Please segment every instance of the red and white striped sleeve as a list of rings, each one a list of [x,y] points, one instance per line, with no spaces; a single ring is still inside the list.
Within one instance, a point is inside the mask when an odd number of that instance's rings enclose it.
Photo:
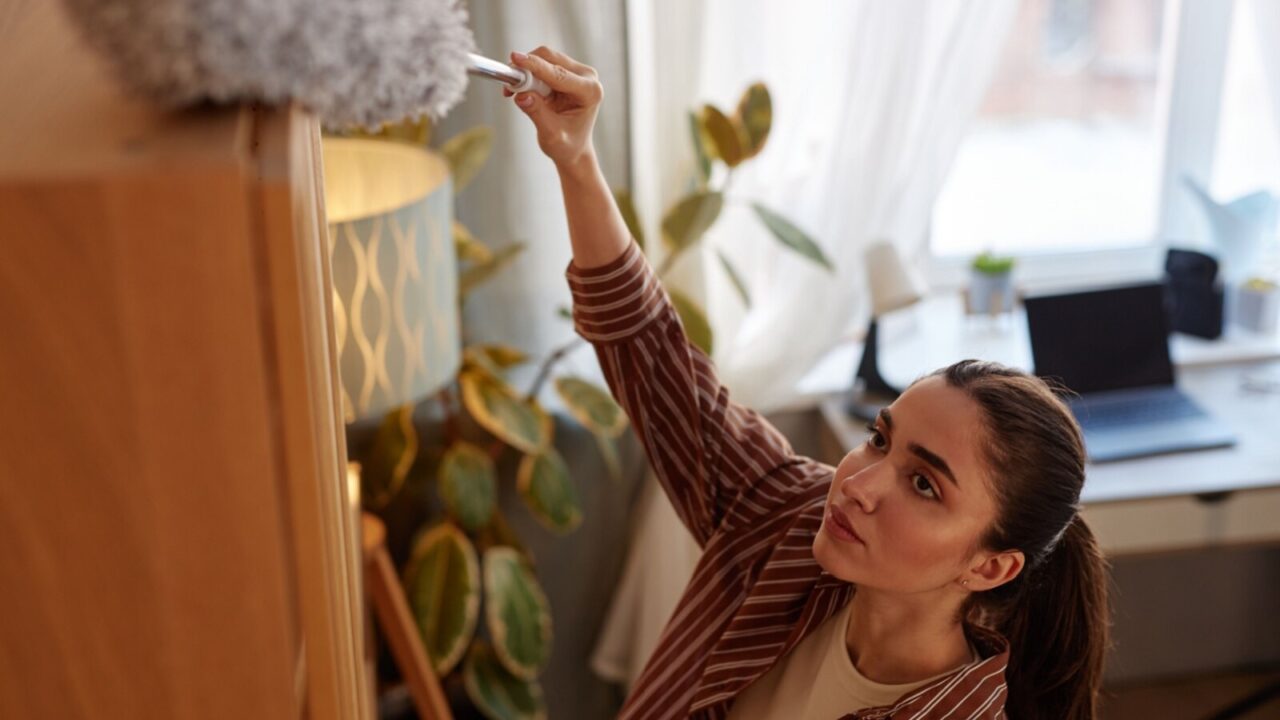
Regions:
[[[619,257],[605,265],[586,269],[570,264],[566,273],[574,301],[573,317],[578,333],[593,344],[610,389],[630,418],[654,470],[680,516],[700,544],[705,544],[727,516],[741,511],[744,518],[760,513],[759,495],[746,492],[780,466],[798,460],[784,436],[756,412],[733,403],[718,380],[711,360],[687,339],[679,319],[663,287],[634,241]],[[750,508],[734,508],[741,495]]]

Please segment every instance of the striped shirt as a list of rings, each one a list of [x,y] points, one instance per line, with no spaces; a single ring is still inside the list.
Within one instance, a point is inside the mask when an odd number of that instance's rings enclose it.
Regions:
[[[573,315],[578,333],[593,344],[611,391],[631,419],[655,473],[679,516],[704,550],[695,572],[619,716],[625,720],[690,717],[724,719],[736,696],[851,600],[853,586],[824,571],[812,555],[812,543],[821,525],[833,467],[795,454],[786,439],[757,413],[731,402],[706,355],[687,340],[672,304],[635,243],[607,265],[586,269],[571,264],[566,273],[574,301]],[[1008,645],[998,634],[970,626],[967,634],[982,658],[904,696],[890,706],[851,709],[843,718],[913,720],[1003,718]]]

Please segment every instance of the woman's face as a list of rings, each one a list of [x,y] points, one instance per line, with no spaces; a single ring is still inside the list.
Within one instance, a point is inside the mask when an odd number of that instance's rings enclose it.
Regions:
[[[881,413],[867,442],[847,454],[837,468],[829,491],[823,524],[812,546],[815,557],[824,569],[840,579],[865,587],[900,593],[932,591],[954,582],[974,563],[980,549],[977,542],[995,518],[996,505],[988,472],[978,444],[983,430],[979,407],[963,390],[949,386],[942,377],[928,377],[914,384]]]

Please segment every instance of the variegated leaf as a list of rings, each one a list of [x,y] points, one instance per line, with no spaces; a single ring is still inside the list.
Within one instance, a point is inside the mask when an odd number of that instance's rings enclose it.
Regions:
[[[437,674],[446,675],[460,661],[474,635],[479,616],[480,590],[480,571],[475,549],[461,530],[449,523],[442,523],[423,533],[416,543],[403,577],[408,602],[413,612],[426,652]]]

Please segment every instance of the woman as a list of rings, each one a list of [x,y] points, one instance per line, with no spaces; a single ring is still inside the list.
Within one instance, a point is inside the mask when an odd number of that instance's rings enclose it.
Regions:
[[[1067,409],[1041,380],[991,363],[964,361],[915,382],[869,426],[870,438],[833,468],[793,453],[786,440],[757,414],[730,401],[708,358],[686,340],[676,313],[623,222],[596,162],[590,135],[603,90],[592,69],[546,47],[511,59],[554,89],[548,98],[522,92],[514,101],[533,121],[540,147],[558,168],[574,254],[568,275],[578,332],[593,343],[612,392],[631,418],[655,471],[681,518],[705,550],[692,579],[622,711],[623,718],[1002,718],[1093,718],[1107,636],[1105,570],[1093,536],[1076,511],[1085,466],[1080,432]]]

